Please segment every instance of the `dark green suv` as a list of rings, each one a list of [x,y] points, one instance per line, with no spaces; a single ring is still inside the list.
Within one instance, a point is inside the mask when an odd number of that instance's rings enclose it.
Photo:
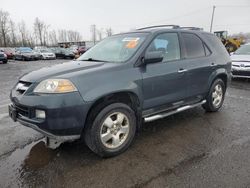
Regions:
[[[63,142],[83,138],[90,149],[99,155],[105,157],[113,156],[124,152],[133,141],[136,131],[143,122],[147,122],[162,118],[197,106],[202,105],[206,111],[213,112],[218,111],[222,106],[228,82],[230,80],[231,60],[226,50],[218,38],[212,34],[193,28],[182,28],[178,26],[155,26],[137,30],[132,32],[114,35],[103,40],[86,52],[76,61],[65,63],[31,72],[21,77],[11,92],[10,96],[12,103],[9,107],[9,113],[13,120],[38,131],[47,136],[49,147],[55,147]]]

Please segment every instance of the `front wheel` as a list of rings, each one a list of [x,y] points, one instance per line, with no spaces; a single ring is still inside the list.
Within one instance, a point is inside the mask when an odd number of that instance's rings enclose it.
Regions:
[[[225,84],[222,79],[216,79],[211,86],[207,97],[206,98],[206,102],[203,106],[204,109],[209,112],[215,112],[219,110],[223,104],[224,100],[225,94],[226,89]]]
[[[125,151],[129,147],[133,140],[135,136],[136,128],[136,119],[134,111],[130,107],[125,104],[121,103],[114,103],[109,105],[104,108],[97,114],[92,123],[90,122],[87,126],[84,133],[84,138],[87,145],[91,150],[102,157],[109,157],[117,155]]]

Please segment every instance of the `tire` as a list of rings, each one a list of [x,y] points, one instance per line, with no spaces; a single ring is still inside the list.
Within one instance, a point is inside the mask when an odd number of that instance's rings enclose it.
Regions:
[[[226,90],[225,83],[220,79],[216,79],[211,86],[208,94],[206,98],[206,103],[202,105],[204,109],[208,112],[215,112],[219,110],[223,104]]]
[[[94,110],[90,116],[94,114],[93,120],[88,122],[85,128],[83,136],[86,144],[93,152],[102,157],[110,157],[115,156],[122,153],[128,149],[132,142],[135,136],[136,130],[136,119],[134,111],[127,105],[122,103],[113,103],[101,109],[99,113]],[[120,122],[118,119],[118,116],[122,118]]]

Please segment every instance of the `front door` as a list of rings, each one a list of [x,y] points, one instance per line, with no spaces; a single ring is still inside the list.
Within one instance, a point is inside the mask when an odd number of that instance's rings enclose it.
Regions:
[[[143,78],[144,105],[143,106],[144,110],[150,109],[164,105],[169,105],[181,104],[185,98],[187,90],[186,73],[183,67],[183,63],[181,60],[180,46],[178,34],[176,33],[164,33],[158,35],[152,42],[147,49],[145,53],[156,51],[162,51],[164,56],[163,61],[158,63],[147,64],[145,70],[142,74]]]

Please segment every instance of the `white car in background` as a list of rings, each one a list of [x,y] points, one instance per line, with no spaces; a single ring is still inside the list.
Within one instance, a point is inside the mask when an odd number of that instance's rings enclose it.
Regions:
[[[246,43],[248,44],[243,45],[233,53],[231,54],[232,64],[232,77],[235,78],[237,77],[242,78],[250,78],[250,43]]]
[[[51,59],[56,59],[56,57],[55,53],[54,53],[49,49],[36,49],[35,52],[40,54],[43,60],[44,58],[44,60]]]

